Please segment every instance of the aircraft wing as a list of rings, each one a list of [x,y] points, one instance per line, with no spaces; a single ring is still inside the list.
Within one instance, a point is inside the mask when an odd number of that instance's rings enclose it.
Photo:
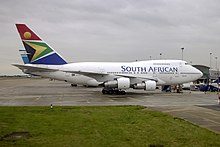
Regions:
[[[104,82],[108,80],[105,79],[108,79],[109,75],[110,76],[112,75],[102,72],[96,72],[90,71],[92,72],[88,71],[71,71],[73,70],[70,71],[66,70],[62,70],[63,72],[79,74],[89,77],[93,78],[100,82]]]
[[[87,71],[79,71],[81,70],[77,71],[73,71],[63,70],[65,72],[73,73],[85,75],[110,75],[108,74],[103,72],[99,72]]]
[[[165,82],[155,77],[149,76],[138,76],[126,74],[120,74],[112,75],[107,73],[99,72],[92,72],[94,71],[90,72],[86,71],[87,72],[83,71],[65,71],[63,72],[68,72],[78,74],[84,75],[95,79],[98,81],[103,82],[108,81],[105,79],[108,79],[108,77],[113,77],[117,78],[120,77],[124,77],[132,79],[136,79],[134,78],[145,81],[150,80],[157,82],[164,83],[165,83]]]
[[[157,82],[158,82],[158,78],[154,78],[151,76],[141,76],[129,75],[121,74],[116,75],[118,76],[130,78],[137,78],[147,80],[151,80]]]
[[[42,67],[34,66],[30,64],[12,64],[12,65],[17,67],[23,71],[25,72],[29,71],[27,72],[45,72],[58,71],[58,69],[51,69],[46,67]]]

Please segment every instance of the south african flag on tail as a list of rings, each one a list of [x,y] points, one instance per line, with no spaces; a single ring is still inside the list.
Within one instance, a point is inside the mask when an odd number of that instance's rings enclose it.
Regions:
[[[60,65],[68,63],[52,48],[44,41],[38,36],[30,29],[24,24],[16,24],[17,29],[24,45],[25,49],[26,50],[28,59],[31,64],[39,64],[56,65]]]

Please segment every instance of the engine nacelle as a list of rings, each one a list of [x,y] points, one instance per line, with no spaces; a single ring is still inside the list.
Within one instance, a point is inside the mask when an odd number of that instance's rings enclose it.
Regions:
[[[156,88],[156,82],[151,80],[147,80],[149,81],[145,81],[142,83],[138,83],[134,85],[134,89],[143,89],[147,91],[154,91]]]
[[[109,81],[104,83],[104,86],[107,88],[112,88],[125,89],[129,89],[130,87],[130,80],[131,79],[127,78],[121,77],[123,78],[119,78],[113,81]]]
[[[144,90],[149,91],[154,91],[156,88],[156,82],[155,81],[147,80],[149,81],[145,81],[145,86],[146,86]]]

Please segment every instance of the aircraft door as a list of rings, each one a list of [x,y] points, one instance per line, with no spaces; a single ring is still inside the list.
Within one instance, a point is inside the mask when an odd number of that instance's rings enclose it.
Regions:
[[[179,69],[175,72],[174,71],[175,77],[177,80],[180,76],[180,71],[182,67],[182,63],[180,61],[179,66],[180,67],[176,67]]]

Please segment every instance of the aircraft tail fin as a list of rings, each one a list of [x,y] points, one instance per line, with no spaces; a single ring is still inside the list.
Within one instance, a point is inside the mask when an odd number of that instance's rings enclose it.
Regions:
[[[44,41],[38,36],[29,28],[24,24],[16,24],[16,26],[22,41],[26,51],[26,55],[22,55],[25,57],[23,58],[22,56],[22,58],[24,62],[28,62],[32,64],[39,64],[56,65],[60,65],[68,63],[51,47]],[[28,57],[28,61],[27,59]]]

